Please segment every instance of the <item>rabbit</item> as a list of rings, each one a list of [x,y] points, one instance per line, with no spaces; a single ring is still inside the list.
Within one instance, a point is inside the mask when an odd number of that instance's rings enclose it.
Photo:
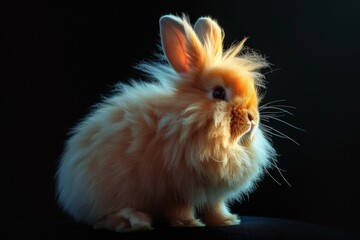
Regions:
[[[256,52],[244,47],[246,38],[224,50],[223,46],[224,32],[215,19],[208,16],[199,18],[192,27],[188,15],[162,15],[159,20],[161,53],[158,60],[140,63],[137,68],[144,72],[149,81],[134,81],[130,84],[118,84],[116,92],[95,105],[88,115],[73,128],[65,145],[56,173],[56,192],[59,205],[74,221],[87,224],[96,229],[105,229],[119,232],[140,231],[153,229],[155,223],[165,223],[171,226],[216,226],[235,225],[240,223],[239,215],[231,213],[230,204],[248,194],[254,189],[276,154],[270,140],[260,128],[259,104],[262,98],[259,88],[264,88],[264,77],[259,70],[269,66],[268,62]]]

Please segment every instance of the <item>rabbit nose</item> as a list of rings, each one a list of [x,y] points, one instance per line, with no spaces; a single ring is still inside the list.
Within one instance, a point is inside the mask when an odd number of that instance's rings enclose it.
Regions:
[[[253,122],[254,118],[253,114],[249,112],[248,111],[247,115],[250,122]]]
[[[255,119],[255,115],[254,114],[251,110],[244,108],[240,106],[237,106],[233,108],[232,113],[233,118],[237,118],[242,120],[244,122],[249,122],[253,123]]]
[[[253,113],[248,111],[247,113],[247,117],[251,125],[253,126],[257,124],[257,122]]]

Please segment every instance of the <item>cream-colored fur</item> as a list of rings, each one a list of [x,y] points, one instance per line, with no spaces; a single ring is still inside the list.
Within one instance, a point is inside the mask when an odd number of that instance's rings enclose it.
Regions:
[[[186,17],[181,18],[167,14],[160,19],[161,39],[164,52],[163,58],[157,62],[140,64],[139,68],[158,81],[154,83],[144,83],[134,82],[130,85],[121,85],[119,92],[97,105],[94,110],[75,127],[67,143],[56,175],[58,199],[63,209],[75,219],[93,225],[97,228],[105,228],[117,231],[150,230],[153,222],[165,220],[175,226],[228,225],[240,223],[238,217],[228,211],[227,204],[252,190],[275,153],[259,127],[258,95],[257,88],[262,86],[262,76],[257,70],[268,65],[258,54],[242,50],[244,41],[224,52],[222,47],[223,33],[217,22],[208,17],[200,18],[193,29]],[[227,94],[225,100],[212,99],[212,90],[219,85],[223,86]],[[197,219],[198,213],[202,213],[202,219]]]

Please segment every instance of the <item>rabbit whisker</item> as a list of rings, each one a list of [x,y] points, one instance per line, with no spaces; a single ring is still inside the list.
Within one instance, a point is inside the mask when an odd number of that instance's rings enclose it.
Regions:
[[[287,101],[284,99],[279,99],[281,100],[276,100],[268,102],[259,107],[261,110],[261,108],[275,103]]]
[[[281,185],[281,183],[274,178],[266,168],[264,168],[264,171],[277,183],[280,187]]]
[[[267,115],[262,117],[266,118],[270,119],[269,118],[283,123],[298,130],[303,131],[307,131],[303,129],[302,129],[291,124],[283,120],[279,119],[276,117],[269,115]]]
[[[264,124],[262,125],[264,126],[270,130],[274,131],[280,135],[281,135],[285,138],[293,142],[299,146],[300,144],[296,141],[280,131],[275,129],[275,128],[268,126]],[[271,134],[273,134],[272,131]]]

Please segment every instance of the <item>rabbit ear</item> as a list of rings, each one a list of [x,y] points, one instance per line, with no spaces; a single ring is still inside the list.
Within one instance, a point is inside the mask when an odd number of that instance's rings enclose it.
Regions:
[[[222,53],[223,49],[223,37],[224,35],[222,30],[218,24],[217,23],[217,22],[208,17],[200,17],[195,24],[194,28],[197,35],[202,43],[203,44],[208,48],[210,47],[212,52],[215,56]]]
[[[160,18],[160,29],[161,41],[163,49],[168,60],[172,67],[179,73],[185,73],[189,72],[191,67],[199,67],[201,56],[202,56],[201,51],[202,46],[198,38],[191,27],[186,20],[182,20],[181,18],[171,15],[165,15]]]

